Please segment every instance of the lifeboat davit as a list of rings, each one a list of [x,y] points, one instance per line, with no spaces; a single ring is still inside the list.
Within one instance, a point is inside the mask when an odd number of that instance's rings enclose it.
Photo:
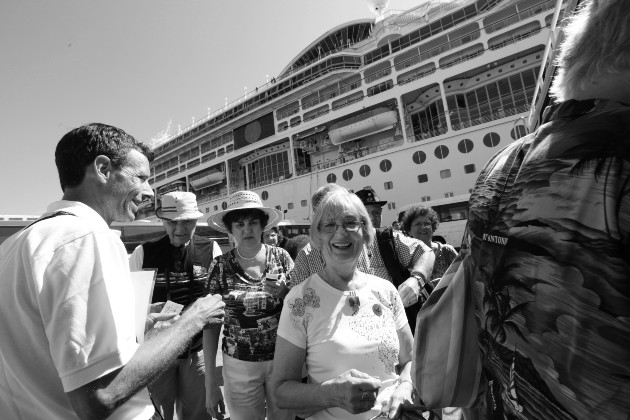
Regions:
[[[396,111],[386,108],[377,108],[331,125],[328,134],[330,139],[333,144],[338,145],[342,143],[360,138],[393,128],[397,122],[397,115]]]

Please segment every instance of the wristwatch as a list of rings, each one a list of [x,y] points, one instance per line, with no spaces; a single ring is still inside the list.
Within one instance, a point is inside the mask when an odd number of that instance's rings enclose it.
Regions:
[[[412,271],[411,276],[415,278],[418,282],[422,299],[418,300],[426,301],[431,293],[433,289],[431,283],[426,280],[423,274],[417,271]]]

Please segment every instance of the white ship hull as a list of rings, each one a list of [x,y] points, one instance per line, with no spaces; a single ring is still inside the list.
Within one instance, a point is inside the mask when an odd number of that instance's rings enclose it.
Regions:
[[[555,1],[531,0],[479,0],[429,7],[425,4],[406,12],[387,16],[379,22],[357,21],[347,24],[354,29],[369,27],[370,33],[353,43],[344,39],[344,26],[333,28],[298,55],[279,77],[258,91],[156,148],[156,158],[152,166],[152,185],[158,192],[176,184],[197,194],[200,210],[209,215],[226,207],[229,193],[249,188],[261,195],[265,204],[284,211],[288,220],[307,220],[312,212],[310,198],[317,188],[329,182],[335,182],[355,191],[370,185],[387,204],[384,208],[383,224],[391,224],[401,208],[412,203],[468,194],[485,162],[504,147],[527,132],[527,119],[548,36],[548,22],[554,13]],[[313,57],[311,50],[330,41],[337,47]]]

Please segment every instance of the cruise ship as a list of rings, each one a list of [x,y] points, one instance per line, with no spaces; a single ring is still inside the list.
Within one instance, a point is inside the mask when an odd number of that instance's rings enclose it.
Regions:
[[[383,225],[389,225],[406,205],[417,202],[435,205],[442,203],[465,203],[440,216],[443,221],[466,219],[466,201],[480,171],[489,158],[513,141],[528,133],[545,94],[540,94],[541,82],[551,77],[543,71],[550,63],[549,48],[554,38],[555,23],[564,6],[561,0],[472,0],[446,1],[428,0],[407,11],[382,11],[378,2],[373,2],[375,18],[355,20],[330,29],[297,54],[275,78],[215,113],[155,145],[150,182],[155,191],[155,202],[144,202],[138,217],[152,219],[160,196],[175,189],[195,192],[201,211],[208,215],[226,208],[228,195],[244,188],[258,193],[266,205],[283,211],[287,220],[308,220],[311,213],[310,197],[317,188],[332,181],[355,191],[370,186],[382,200],[388,200],[383,212]]]

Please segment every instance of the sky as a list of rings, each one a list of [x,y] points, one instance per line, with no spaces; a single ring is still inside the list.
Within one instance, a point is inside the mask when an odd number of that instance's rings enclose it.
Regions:
[[[1,0],[0,5],[0,194],[0,214],[38,215],[62,195],[54,162],[54,150],[59,139],[68,131],[88,122],[99,122],[117,126],[147,144],[172,121],[171,134],[188,125],[225,105],[225,97],[230,102],[266,82],[266,76],[275,76],[309,44],[334,27],[358,19],[373,17],[368,7],[369,0],[230,0],[223,2],[212,0],[83,0]],[[389,9],[404,10],[417,6],[424,0],[390,0]]]

